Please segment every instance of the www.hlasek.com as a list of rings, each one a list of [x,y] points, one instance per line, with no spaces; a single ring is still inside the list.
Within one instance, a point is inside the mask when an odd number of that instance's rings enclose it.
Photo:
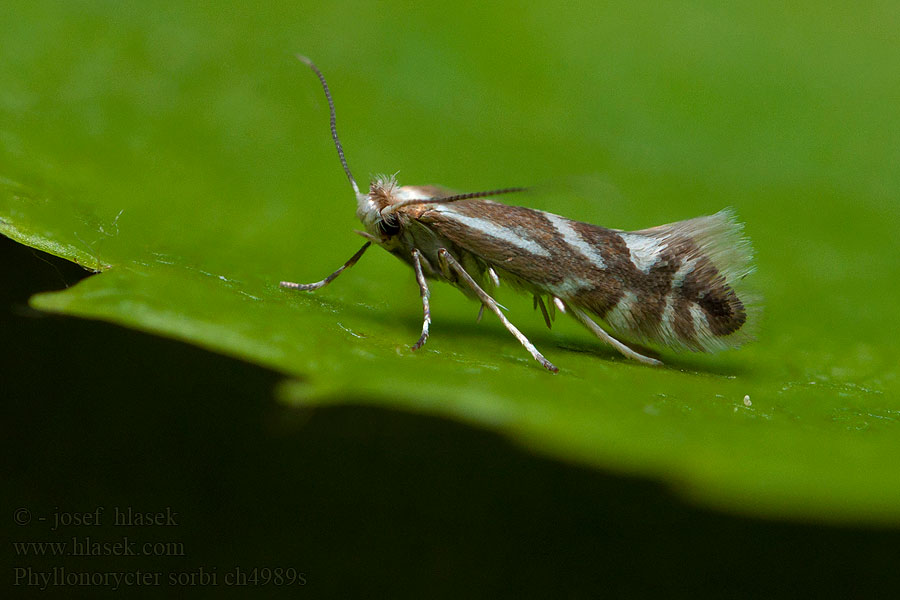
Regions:
[[[107,541],[100,541],[90,536],[73,536],[70,540],[51,542],[12,542],[16,556],[185,556],[184,546],[183,542],[138,542],[125,535],[113,542]]]
[[[116,591],[123,587],[145,587],[172,586],[185,587],[208,586],[245,587],[275,586],[304,586],[307,582],[306,574],[294,568],[275,568],[263,567],[247,568],[235,567],[220,571],[217,567],[207,568],[201,567],[195,570],[174,572],[150,571],[138,569],[131,571],[73,571],[60,566],[47,570],[36,570],[31,567],[13,567],[13,586],[36,587],[42,591],[52,587],[104,587]]]

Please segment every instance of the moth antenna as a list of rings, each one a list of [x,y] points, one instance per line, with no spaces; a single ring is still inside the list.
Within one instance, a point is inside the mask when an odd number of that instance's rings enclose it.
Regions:
[[[383,210],[382,214],[386,215],[395,212],[405,206],[421,204],[440,204],[472,199],[491,197],[506,194],[528,191],[529,188],[521,187],[512,187],[486,191],[467,193],[437,198],[410,199],[401,201],[390,205]]]
[[[356,181],[351,172],[344,154],[343,148],[337,133],[336,124],[336,116],[334,103],[328,86],[325,77],[312,61],[307,57],[299,54],[295,56],[313,71],[319,79],[323,88],[329,106],[330,116],[330,126],[333,139],[341,163],[351,185],[357,197],[360,192]]]

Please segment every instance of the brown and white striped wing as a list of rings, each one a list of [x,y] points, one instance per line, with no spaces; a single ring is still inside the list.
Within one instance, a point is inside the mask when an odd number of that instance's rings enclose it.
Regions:
[[[605,321],[613,332],[635,340],[660,343],[670,347],[710,351],[736,346],[748,340],[754,312],[739,283],[752,270],[750,245],[742,236],[742,227],[729,211],[635,232],[625,232],[574,221],[545,212],[481,200],[435,205],[419,215],[419,221],[512,279],[513,283],[534,293],[551,295],[590,311]]]

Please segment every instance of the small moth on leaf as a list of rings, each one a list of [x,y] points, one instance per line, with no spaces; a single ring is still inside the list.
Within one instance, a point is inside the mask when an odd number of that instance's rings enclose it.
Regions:
[[[727,209],[719,213],[642,230],[627,232],[574,221],[550,213],[496,202],[485,198],[526,190],[517,187],[461,194],[435,186],[400,186],[394,177],[378,176],[362,194],[349,168],[337,131],[334,104],[324,76],[308,57],[298,56],[319,78],[329,105],[331,131],[337,153],[357,199],[357,215],[366,229],[358,234],[368,240],[345,264],[321,281],[309,284],[281,282],[283,288],[311,291],[324,287],[346,269],[354,265],[374,242],[412,266],[420,289],[424,315],[422,333],[412,350],[420,349],[428,339],[431,320],[428,279],[447,281],[481,304],[478,319],[487,307],[542,366],[552,372],[559,371],[507,318],[488,290],[503,282],[532,295],[549,328],[557,310],[568,313],[625,356],[650,365],[662,364],[634,342],[656,343],[676,350],[713,351],[737,346],[750,339],[748,323],[755,314],[739,284],[752,270],[752,250],[732,212]],[[611,334],[594,322],[592,314],[605,322]],[[628,345],[613,334],[632,341]]]

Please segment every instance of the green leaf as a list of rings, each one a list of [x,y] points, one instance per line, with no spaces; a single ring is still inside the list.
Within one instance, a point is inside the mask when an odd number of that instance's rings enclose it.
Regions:
[[[895,100],[900,94],[900,63],[882,60],[899,54],[895,8],[881,6],[796,10],[774,3],[701,7],[593,8],[561,13],[541,4],[413,12],[400,3],[368,8],[320,7],[314,11],[286,2],[257,7],[102,3],[24,3],[12,6],[0,59],[0,233],[102,273],[61,292],[36,295],[31,302],[39,309],[98,319],[169,336],[279,370],[291,378],[279,392],[284,401],[311,404],[356,402],[448,417],[498,431],[536,451],[602,468],[658,478],[699,501],[740,512],[822,520],[900,522],[900,396],[898,390],[897,250],[900,129]],[[314,76],[292,56],[308,53],[328,76],[337,103],[340,131],[357,178],[400,169],[401,183],[436,183],[463,190],[543,183],[544,193],[515,200],[584,221],[629,230],[735,207],[758,251],[758,272],[752,276],[767,305],[757,344],[714,356],[663,354],[668,367],[652,369],[626,361],[563,317],[549,333],[527,299],[500,290],[510,317],[561,370],[555,377],[542,370],[490,315],[476,325],[477,308],[450,287],[433,286],[433,335],[423,351],[409,351],[421,325],[421,307],[412,271],[378,249],[317,294],[286,292],[279,280],[313,281],[334,270],[359,247],[352,198],[329,139],[326,105]]]

